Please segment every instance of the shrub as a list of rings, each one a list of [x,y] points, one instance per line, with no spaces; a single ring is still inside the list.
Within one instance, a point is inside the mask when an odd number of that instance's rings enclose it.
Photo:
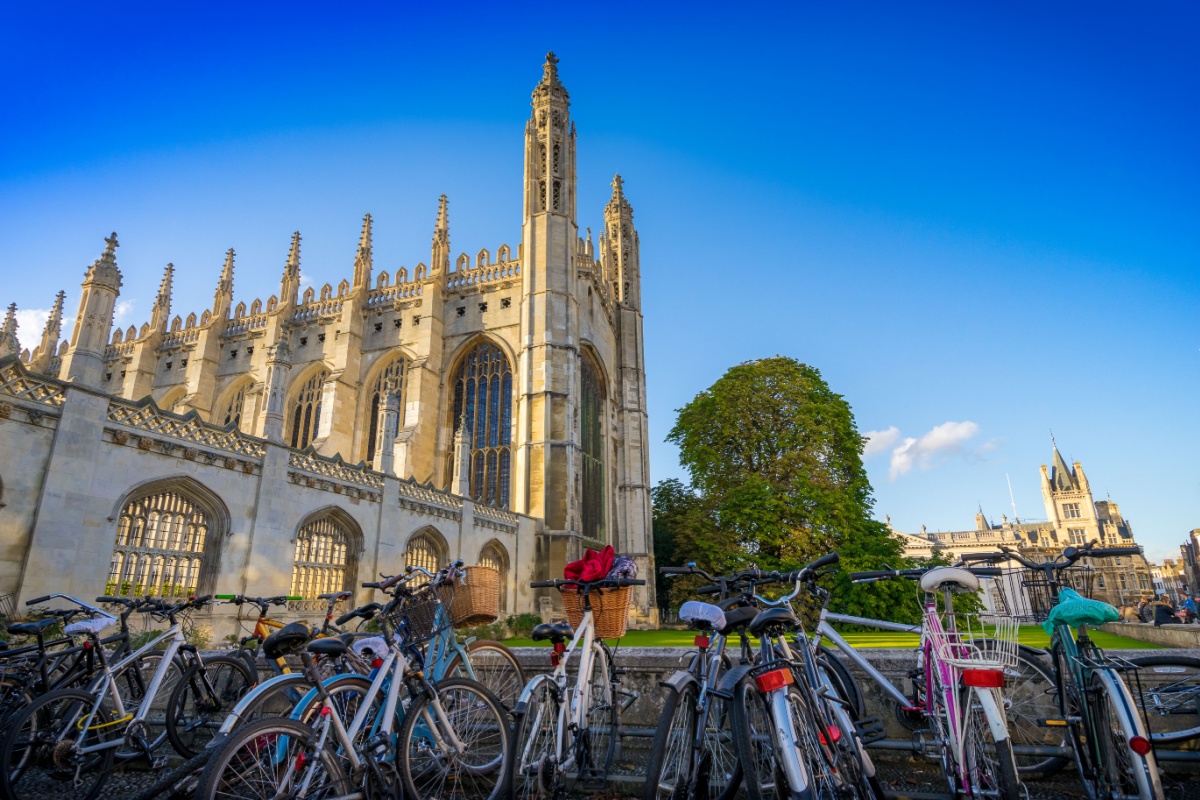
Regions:
[[[472,637],[478,640],[484,639],[489,640],[500,640],[506,638],[506,629],[504,623],[498,622],[457,631],[460,635],[468,638]]]
[[[531,633],[534,627],[542,622],[540,615],[529,613],[517,614],[519,615],[509,616],[506,621],[508,629],[512,632],[512,635],[518,637],[528,637]]]

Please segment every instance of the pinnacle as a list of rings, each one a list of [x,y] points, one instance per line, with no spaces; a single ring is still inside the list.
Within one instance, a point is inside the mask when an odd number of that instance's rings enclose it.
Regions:
[[[612,182],[613,194],[613,199],[623,199],[623,185],[624,181],[620,174],[616,173]]]
[[[446,194],[440,196],[438,216],[436,228],[439,230],[448,230],[448,202]]]
[[[102,259],[110,262],[115,260],[115,251],[119,244],[117,238],[117,234],[114,230],[111,235],[105,239],[106,245]]]
[[[56,298],[49,315],[44,330],[44,338],[51,336],[56,342],[61,328],[61,324],[65,292],[61,290],[57,293]]]
[[[372,219],[370,213],[366,213],[363,219],[363,225],[359,248],[365,251],[370,251],[372,247]]]
[[[227,251],[226,258],[222,272],[222,280],[227,280],[232,283],[235,259],[235,250],[231,248]]]
[[[291,268],[298,268],[300,264],[300,251],[301,235],[299,231],[295,231],[292,238],[291,248],[289,254],[287,262],[287,266]]]
[[[559,83],[557,69],[557,65],[559,61],[553,51],[547,52],[544,68],[544,81],[551,83]]]

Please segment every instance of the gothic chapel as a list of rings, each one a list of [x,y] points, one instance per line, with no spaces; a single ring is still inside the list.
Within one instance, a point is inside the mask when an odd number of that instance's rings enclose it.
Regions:
[[[44,333],[31,351],[18,344],[14,305],[0,330],[0,594],[15,602],[57,590],[89,599],[103,593],[201,593],[292,594],[311,600],[324,591],[358,589],[361,582],[415,563],[434,569],[453,558],[496,566],[503,573],[503,613],[553,613],[559,599],[529,589],[528,581],[555,576],[586,547],[608,544],[635,557],[648,584],[635,598],[636,623],[655,622],[638,236],[620,176],[615,177],[597,242],[579,237],[576,202],[576,132],[554,54],[548,54],[525,129],[523,226],[517,246],[452,255],[448,198],[439,201],[429,260],[390,274],[372,264],[372,217],[365,216],[350,280],[300,292],[301,234],[293,234],[277,297],[234,302],[235,251],[227,252],[211,307],[173,312],[173,265],[167,265],[147,323],[113,331],[114,310],[122,285],[115,232],[85,276],[71,338],[60,342],[64,294],[59,292]]]

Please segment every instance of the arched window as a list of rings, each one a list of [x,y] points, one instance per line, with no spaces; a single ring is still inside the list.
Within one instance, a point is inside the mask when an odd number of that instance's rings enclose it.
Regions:
[[[368,463],[373,461],[378,444],[380,411],[385,399],[384,393],[387,383],[391,381],[395,391],[403,399],[404,393],[407,362],[403,357],[397,357],[382,370],[374,383],[370,393],[368,405],[369,413],[366,422],[368,435],[365,459]],[[398,427],[403,426],[404,414],[404,405],[401,401]]]
[[[323,385],[329,374],[328,370],[321,369],[310,377],[298,391],[293,402],[291,421],[290,445],[294,448],[302,449],[307,447],[318,435]]]
[[[332,514],[326,513],[310,519],[299,528],[296,540],[290,595],[312,600],[322,594],[347,590],[355,571],[355,538],[349,525]]]
[[[467,353],[460,362],[454,377],[454,433],[465,426],[464,440],[470,451],[469,483],[471,496],[475,501],[502,508],[509,507],[511,459],[512,371],[507,358],[499,347],[489,342],[481,342]],[[451,467],[454,456],[451,452]]]
[[[201,571],[205,558],[205,547],[212,521],[205,510],[181,491],[160,491],[129,500],[122,508],[118,520],[116,542],[110,564],[110,572],[105,591],[106,595],[127,597],[140,596],[180,597],[196,594],[201,580]]]
[[[504,547],[495,541],[486,544],[480,553],[478,561],[479,565],[497,569],[500,576],[500,609],[502,614],[507,612],[508,557]]]
[[[405,553],[404,562],[406,566],[420,566],[431,572],[435,572],[443,566],[448,560],[439,542],[430,533],[420,533],[409,540]]]
[[[582,464],[582,500],[581,504],[582,532],[585,536],[598,540],[605,540],[605,492],[603,418],[605,395],[602,377],[592,358],[585,354],[581,358],[581,385],[580,408]]]
[[[243,410],[245,399],[247,385],[243,384],[232,396],[226,406],[220,422],[221,425],[228,425],[236,420],[240,420]]]

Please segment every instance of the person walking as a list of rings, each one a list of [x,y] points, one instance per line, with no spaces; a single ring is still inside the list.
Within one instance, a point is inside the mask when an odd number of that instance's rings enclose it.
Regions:
[[[1183,593],[1181,596],[1180,611],[1180,618],[1183,623],[1194,623],[1197,615],[1197,607],[1192,597]]]

